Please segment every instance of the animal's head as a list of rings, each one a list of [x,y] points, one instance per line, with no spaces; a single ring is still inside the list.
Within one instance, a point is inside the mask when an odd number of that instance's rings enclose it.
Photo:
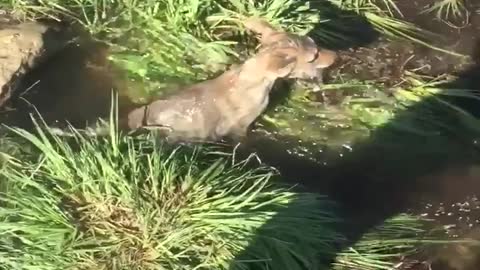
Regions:
[[[260,46],[259,54],[264,55],[268,71],[273,72],[277,77],[281,77],[305,79],[321,79],[321,70],[328,67],[334,63],[338,55],[333,51],[321,48],[308,36],[301,36],[276,29],[271,25],[265,21],[257,18],[250,18],[244,22],[246,28],[255,33],[259,34]]]

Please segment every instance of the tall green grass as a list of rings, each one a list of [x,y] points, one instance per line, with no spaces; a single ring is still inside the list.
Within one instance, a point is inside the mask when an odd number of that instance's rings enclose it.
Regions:
[[[425,13],[434,13],[437,19],[442,20],[448,21],[452,19],[466,18],[468,24],[468,12],[466,8],[466,4],[465,0],[435,0],[433,4],[429,7],[422,11]]]
[[[442,240],[442,232],[435,230],[429,229],[428,221],[421,218],[405,214],[401,214],[388,219],[382,224],[375,227],[362,236],[358,242],[340,252],[339,253],[333,265],[333,269],[338,270],[363,269],[366,270],[392,270],[397,268],[404,258],[417,255],[432,247],[440,245],[456,243],[461,241]]]
[[[36,149],[37,155],[26,154],[18,158],[11,156],[0,173],[3,189],[0,196],[0,264],[7,269],[231,269],[278,269],[282,264],[289,269],[320,269],[320,258],[333,254],[332,244],[342,238],[331,228],[338,220],[332,213],[332,204],[319,195],[293,192],[272,182],[273,171],[267,168],[247,169],[244,162],[237,162],[211,148],[168,146],[151,139],[137,139],[116,135],[103,138],[85,137],[74,131],[75,137],[68,139],[52,135],[39,128],[37,135],[15,128],[12,132]]]
[[[437,237],[431,237],[423,219],[402,215],[395,217],[367,233],[358,242],[336,254],[335,245],[346,240],[334,230],[342,221],[335,216],[336,205],[323,196],[309,193],[298,193],[273,181],[274,170],[266,167],[246,168],[247,160],[236,160],[235,156],[212,146],[176,146],[164,144],[147,136],[142,138],[125,137],[112,130],[111,135],[104,138],[83,136],[76,130],[71,130],[74,137],[59,137],[39,128],[35,134],[12,127],[13,136],[31,150],[15,155],[8,155],[0,174],[0,263],[4,269],[252,269],[354,269],[358,270],[391,269],[401,256],[413,254],[430,244],[446,242]],[[329,267],[325,261],[333,258],[335,262]]]

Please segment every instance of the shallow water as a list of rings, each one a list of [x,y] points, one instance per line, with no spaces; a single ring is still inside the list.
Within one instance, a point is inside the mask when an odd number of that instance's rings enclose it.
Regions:
[[[4,124],[31,128],[30,113],[34,114],[38,112],[49,125],[61,127],[65,126],[67,122],[76,127],[81,128],[94,123],[100,118],[108,119],[113,90],[118,93],[119,111],[121,115],[133,107],[134,103],[130,101],[128,89],[126,85],[126,79],[110,65],[107,59],[108,53],[108,48],[102,44],[89,41],[72,44],[53,56],[44,64],[28,73],[22,81],[18,89],[26,89],[19,92],[19,96],[11,102],[7,108],[2,108],[1,120]]]

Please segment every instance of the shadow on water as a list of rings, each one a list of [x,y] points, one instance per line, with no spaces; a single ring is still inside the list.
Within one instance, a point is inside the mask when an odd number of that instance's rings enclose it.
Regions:
[[[336,224],[335,228],[349,239],[338,247],[340,251],[355,244],[364,234],[387,219],[401,213],[427,214],[440,225],[457,224],[457,237],[466,237],[480,240],[480,234],[472,232],[472,225],[478,228],[480,219],[479,204],[464,211],[456,209],[453,205],[463,204],[472,198],[480,198],[480,171],[478,166],[480,158],[477,140],[471,133],[459,124],[458,116],[453,116],[450,110],[439,110],[434,112],[450,126],[451,134],[444,135],[432,134],[424,136],[402,131],[397,127],[413,121],[417,121],[416,117],[430,111],[435,98],[427,99],[399,114],[390,122],[374,131],[368,140],[352,145],[353,151],[344,151],[341,158],[332,161],[326,166],[288,153],[288,148],[282,148],[282,144],[260,136],[252,138],[247,144],[250,151],[255,151],[264,162],[277,168],[283,178],[293,184],[300,184],[300,190],[325,194],[340,205],[340,217],[346,221],[340,226]],[[432,266],[432,270],[475,270],[480,264],[480,251],[468,251],[470,257],[466,259],[465,248],[458,247],[439,251],[428,259],[435,260]],[[480,74],[480,65],[475,65],[460,75],[459,79],[443,87],[466,86],[470,89],[480,90],[480,77],[471,74]],[[480,101],[452,98],[456,105],[477,115],[480,113]],[[301,224],[293,230],[307,230]],[[266,226],[276,222],[274,217]],[[334,255],[325,262],[333,262]],[[318,161],[324,158],[319,154]],[[449,210],[441,210],[451,206]],[[255,240],[250,245],[255,246]]]
[[[427,215],[440,225],[456,224],[457,230],[451,237],[480,240],[478,229],[480,221],[480,203],[475,204],[480,196],[480,158],[477,138],[472,131],[461,124],[461,116],[453,114],[451,109],[442,109],[437,106],[433,113],[436,119],[442,119],[442,124],[448,125],[449,134],[435,134],[421,135],[403,131],[399,127],[412,122],[418,122],[418,116],[432,113],[432,104],[438,104],[436,97],[428,98],[404,111],[399,113],[388,123],[374,131],[368,139],[352,146],[353,151],[344,150],[340,157],[330,162],[326,166],[298,156],[289,155],[287,147],[266,137],[253,135],[246,144],[245,149],[256,152],[264,163],[275,167],[279,170],[283,180],[293,184],[300,184],[299,190],[325,194],[340,205],[339,216],[346,221],[335,229],[347,237],[347,242],[338,243],[337,249],[341,251],[353,245],[367,232],[387,219],[401,213],[408,213]],[[427,259],[431,261],[431,268],[409,268],[414,269],[449,270],[475,270],[480,264],[480,250],[457,245],[452,245],[447,248],[432,251]],[[445,89],[465,89],[480,90],[480,63],[478,62],[460,73],[455,81],[440,86]],[[448,97],[442,97],[475,116],[480,117],[480,101],[470,98]],[[256,249],[255,239],[244,252],[237,257],[240,261]],[[264,226],[273,227],[276,221],[274,217]],[[336,253],[329,258],[324,258],[327,264],[334,261]],[[471,205],[465,211],[455,206],[467,204]],[[291,230],[309,230],[301,224]],[[473,58],[480,59],[478,49],[473,52]],[[330,25],[334,26],[338,21],[332,20]],[[233,264],[231,268],[235,270],[237,265]],[[324,159],[319,153],[318,160]],[[290,243],[294,249],[296,243]]]

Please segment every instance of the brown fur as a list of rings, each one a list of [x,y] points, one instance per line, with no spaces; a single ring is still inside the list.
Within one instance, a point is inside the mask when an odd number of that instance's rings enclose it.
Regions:
[[[336,54],[331,51],[319,49],[311,38],[298,36],[274,29],[271,25],[261,20],[253,18],[244,23],[248,29],[259,34],[261,47],[258,53],[241,65],[236,66],[216,78],[195,84],[182,90],[176,94],[154,102],[131,111],[128,115],[128,129],[151,128],[158,128],[165,131],[168,138],[176,140],[217,140],[223,137],[228,136],[238,139],[245,136],[248,128],[265,109],[268,104],[270,91],[275,81],[279,78],[288,78],[311,79],[320,76],[319,70],[329,66],[334,62]]]

